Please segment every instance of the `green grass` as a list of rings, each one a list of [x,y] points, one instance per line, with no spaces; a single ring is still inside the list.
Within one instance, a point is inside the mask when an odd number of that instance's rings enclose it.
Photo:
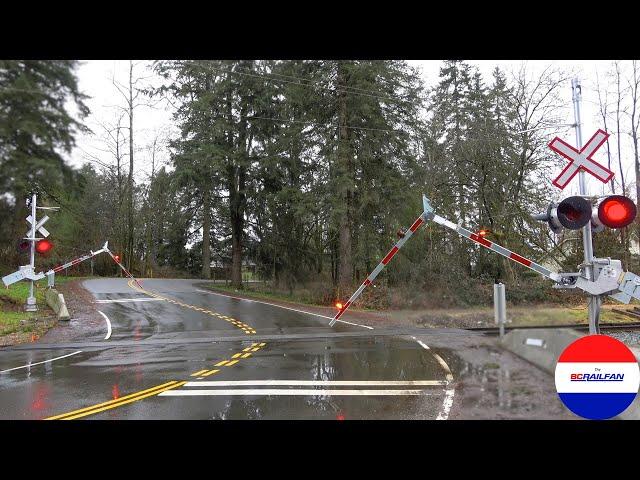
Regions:
[[[283,292],[275,292],[264,287],[265,286],[257,287],[261,290],[256,290],[257,285],[244,286],[243,290],[239,290],[229,285],[229,286],[221,284],[208,284],[204,286],[211,290],[218,290],[230,293],[237,293],[248,297],[257,298],[286,301],[309,305],[316,306],[330,306],[314,302],[302,293],[294,293],[292,296]]]
[[[24,303],[29,295],[30,287],[30,283],[25,281],[20,281],[9,286],[8,288],[0,290],[0,298],[10,299],[18,303]],[[47,278],[35,282],[34,294],[35,293],[37,304],[44,303],[44,292],[47,287]],[[55,276],[55,284],[58,285],[63,284],[71,280],[84,278],[86,277],[75,277]]]
[[[23,281],[11,285],[7,288],[0,288],[0,336],[8,335],[13,333],[20,332],[28,333],[34,330],[33,321],[40,317],[52,315],[53,313],[49,308],[45,302],[44,293],[47,287],[47,278],[35,282],[34,293],[39,310],[38,312],[25,312],[23,308],[30,293],[30,283]],[[56,276],[55,281],[56,285],[60,285],[72,280],[83,278],[83,277]]]
[[[27,322],[34,319],[35,317],[34,313],[30,312],[10,312],[0,311],[0,336],[11,334],[17,332],[30,332],[32,328]]]
[[[508,326],[579,324],[587,324],[587,311],[586,306],[567,307],[547,304],[543,305],[519,306],[509,306],[507,310]],[[494,313],[492,307],[469,307],[467,308],[432,309],[398,310],[383,310],[379,312],[392,318],[416,319],[427,313],[432,316],[445,316],[463,319],[472,317],[474,325],[478,320],[493,324]],[[250,298],[287,301],[306,305],[327,307],[332,305],[321,304],[310,300],[305,292],[295,292],[291,295],[271,290],[268,285],[256,284],[245,286],[242,290],[238,290],[233,287],[219,284],[206,284],[206,288],[234,294],[244,295]],[[612,323],[633,322],[634,319],[616,313],[611,310],[612,306],[607,305],[602,308],[600,317],[601,323]],[[369,309],[355,308],[359,310],[376,312],[376,309]]]

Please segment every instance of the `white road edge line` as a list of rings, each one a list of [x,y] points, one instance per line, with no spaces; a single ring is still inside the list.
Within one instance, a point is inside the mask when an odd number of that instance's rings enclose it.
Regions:
[[[3,373],[12,371],[24,368],[29,368],[33,366],[49,362],[51,362],[74,355],[81,353],[83,351],[77,351],[72,353],[58,357],[39,362],[22,366],[4,370],[0,371],[0,373]]]
[[[447,420],[453,403],[453,397],[455,392],[455,388],[450,388],[445,390],[445,398],[443,402],[442,410],[438,414],[436,420]],[[432,354],[440,364],[445,371],[446,372],[447,384],[450,384],[454,379],[450,369],[446,362],[438,354],[432,353]],[[416,337],[411,337],[426,350],[430,350],[428,346],[424,343],[422,341],[416,340]]]
[[[389,390],[375,389],[351,390],[353,389],[245,389],[215,389],[211,390],[168,390],[159,394],[159,396],[250,396],[248,395],[261,396],[269,395],[278,396],[393,396],[416,395],[431,396],[441,394],[422,390],[394,389]]]
[[[161,301],[164,299],[156,298],[131,298],[129,299],[104,299],[96,300],[92,303],[99,304],[117,303],[136,302],[159,301]]]
[[[218,293],[199,289],[196,289],[196,291],[209,294],[217,295],[229,298],[232,298],[245,301],[260,303],[297,312],[333,320],[333,317],[330,317],[323,315],[301,310],[296,309],[266,302],[256,300],[252,300]],[[339,322],[369,329],[374,329],[373,327],[359,324],[342,320],[336,320]]]
[[[112,328],[111,323],[109,319],[103,312],[99,311],[98,311],[104,318],[107,324],[107,330],[108,328],[107,334],[104,339],[104,340],[108,340],[110,337],[112,333]]]
[[[326,381],[304,380],[244,380],[240,381],[191,381],[184,384],[184,387],[212,387],[251,386],[373,386],[377,385],[382,386],[434,386],[447,385],[448,381],[433,380],[395,381]]]

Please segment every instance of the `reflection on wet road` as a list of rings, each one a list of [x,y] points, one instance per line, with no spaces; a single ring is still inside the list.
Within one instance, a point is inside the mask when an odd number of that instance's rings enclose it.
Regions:
[[[372,330],[346,323],[330,328],[323,317],[264,303],[208,294],[193,280],[143,280],[143,291],[129,287],[125,279],[88,280],[83,284],[96,298],[97,306],[109,321],[111,336],[105,340],[105,332],[86,334],[81,333],[69,344],[39,344],[0,350],[0,418],[33,419],[45,418],[74,419],[373,419],[379,418],[426,419],[447,418],[454,399],[454,377],[442,355],[411,337],[375,336]],[[362,332],[357,336],[331,337],[333,332]],[[261,341],[258,335],[272,335],[268,341]]]

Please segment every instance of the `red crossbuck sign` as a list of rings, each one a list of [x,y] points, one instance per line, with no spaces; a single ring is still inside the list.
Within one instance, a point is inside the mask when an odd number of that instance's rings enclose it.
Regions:
[[[594,154],[607,139],[610,135],[604,131],[599,129],[585,145],[580,151],[579,151],[558,137],[554,138],[549,144],[549,147],[556,152],[569,160],[569,163],[560,174],[552,183],[560,189],[564,189],[574,176],[582,169],[590,173],[604,183],[608,182],[614,175],[614,173],[591,158]]]

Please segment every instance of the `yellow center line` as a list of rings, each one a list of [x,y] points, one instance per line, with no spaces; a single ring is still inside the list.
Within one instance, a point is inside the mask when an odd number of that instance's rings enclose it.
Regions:
[[[243,330],[247,334],[257,333],[251,326],[245,323],[224,315],[204,309],[200,307],[183,303],[146,290],[135,285],[133,279],[128,282],[129,287],[135,290],[146,294],[155,298],[158,298],[183,307],[198,311],[216,317],[223,319],[232,323]]]
[[[45,420],[53,420],[58,419],[72,415],[82,412],[88,411],[103,406],[107,406],[119,403],[124,400],[132,398],[142,394],[160,389],[164,387],[171,386],[176,383],[176,381],[173,381],[160,385],[138,392],[133,393],[116,399],[88,407],[87,407],[62,414],[46,418]]]
[[[71,420],[99,413],[104,411],[115,408],[156,395],[165,391],[180,387],[187,383],[186,381],[171,381],[160,385],[92,406],[76,410],[62,414],[46,418],[46,420],[53,420],[58,419]],[[255,329],[248,325],[235,319],[191,305],[182,303],[145,290],[134,285],[134,280],[129,280],[128,285],[132,289],[146,294],[154,298],[158,298],[188,308],[201,311],[223,319],[240,327],[247,333],[256,333]],[[246,347],[240,352],[233,355],[234,360],[224,360],[218,363],[214,366],[232,366],[239,362],[240,359],[249,357],[252,353],[241,353],[250,351],[255,352],[267,344],[265,343],[258,344],[254,342],[250,347]],[[205,369],[191,374],[192,377],[207,377],[220,371],[217,369],[209,370]]]
[[[180,387],[186,383],[186,381],[181,382],[169,386],[146,394],[137,396],[119,403],[99,408],[86,412],[71,416],[68,416],[62,419],[65,420],[71,420],[98,413],[107,410],[119,407],[124,405],[130,403],[141,400],[148,397],[157,395],[165,391]]]

